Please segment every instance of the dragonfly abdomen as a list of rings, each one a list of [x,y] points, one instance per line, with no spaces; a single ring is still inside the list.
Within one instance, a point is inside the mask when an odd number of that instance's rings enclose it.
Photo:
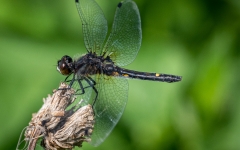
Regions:
[[[124,77],[137,79],[146,80],[155,81],[168,82],[168,83],[181,81],[182,77],[180,76],[171,75],[167,74],[155,73],[142,72],[131,70],[124,69],[122,68],[118,68],[118,72],[119,76],[123,76]]]

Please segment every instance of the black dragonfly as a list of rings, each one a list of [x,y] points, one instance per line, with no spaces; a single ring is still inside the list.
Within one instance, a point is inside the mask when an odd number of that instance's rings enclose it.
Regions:
[[[78,91],[80,97],[87,103],[92,103],[95,114],[95,122],[91,145],[98,146],[103,142],[110,133],[117,123],[122,115],[128,99],[128,78],[134,78],[144,80],[158,81],[171,83],[181,81],[181,76],[158,73],[151,73],[135,71],[122,68],[120,67],[130,64],[135,58],[141,46],[142,35],[140,15],[137,5],[133,1],[129,0],[123,1],[118,4],[117,7],[111,32],[104,45],[104,43],[108,29],[107,22],[101,9],[97,3],[93,0],[76,0],[76,6],[82,22],[82,26],[85,46],[88,53],[74,60],[70,57],[66,55],[59,60],[57,70],[62,74],[67,76],[65,82],[70,75],[73,75],[69,82],[69,88],[76,82],[78,85]]]

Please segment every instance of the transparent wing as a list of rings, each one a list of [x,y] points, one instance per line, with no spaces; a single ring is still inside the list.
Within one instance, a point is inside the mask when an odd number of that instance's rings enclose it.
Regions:
[[[128,83],[127,79],[123,78],[111,77],[103,75],[99,75],[96,79],[96,83],[97,83],[96,87],[98,91],[98,97],[96,102],[94,106],[95,119],[94,129],[91,138],[92,139],[90,144],[97,146],[101,144],[111,132],[114,127],[115,127],[123,113],[124,110],[128,99]]]
[[[106,20],[102,11],[98,4],[93,0],[76,0],[76,6],[80,16],[82,23],[83,32],[84,40],[85,45],[88,52],[95,52],[100,55],[101,53],[102,48],[104,40],[105,40],[108,28],[107,25],[107,20]]]
[[[140,48],[142,38],[141,23],[139,11],[135,2],[128,0],[119,3],[117,8],[116,11],[114,21],[110,35],[104,47],[103,51],[106,57],[106,55],[110,55],[111,59],[119,66],[124,66],[132,62],[135,58]]]

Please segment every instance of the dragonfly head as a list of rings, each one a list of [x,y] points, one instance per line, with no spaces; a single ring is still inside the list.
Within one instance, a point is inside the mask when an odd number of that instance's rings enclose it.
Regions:
[[[71,57],[66,55],[62,57],[61,60],[58,60],[57,65],[57,69],[61,74],[66,75],[70,75],[73,71],[73,62]]]

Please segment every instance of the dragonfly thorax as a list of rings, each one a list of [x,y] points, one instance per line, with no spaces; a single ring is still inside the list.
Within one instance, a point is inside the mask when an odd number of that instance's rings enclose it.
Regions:
[[[92,75],[100,72],[102,64],[102,63],[104,60],[105,59],[101,56],[98,56],[94,53],[92,53],[90,52],[76,60],[75,62],[74,60],[74,72],[79,75],[81,76],[84,75],[82,76],[88,75]]]

